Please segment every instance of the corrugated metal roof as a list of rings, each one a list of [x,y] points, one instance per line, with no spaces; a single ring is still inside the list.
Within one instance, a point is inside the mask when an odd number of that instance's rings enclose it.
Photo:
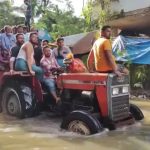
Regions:
[[[72,50],[74,54],[84,54],[90,52],[91,49],[95,40],[97,39],[97,36],[99,36],[99,32],[97,31],[92,31],[94,32],[90,32],[76,43],[73,48],[73,50]]]
[[[65,45],[71,47],[72,47],[72,52],[75,54],[83,54],[88,53],[91,49],[94,41],[95,41],[98,34],[98,31],[92,31],[94,32],[84,33],[78,34],[64,37]]]
[[[124,16],[114,20],[110,21],[109,24],[114,27],[124,30],[128,30],[135,31],[147,34],[150,34],[150,7],[147,8],[141,9],[140,9],[133,11],[125,13]]]

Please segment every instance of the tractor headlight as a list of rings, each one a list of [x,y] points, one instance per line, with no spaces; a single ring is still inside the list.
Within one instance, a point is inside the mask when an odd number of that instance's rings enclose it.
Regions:
[[[119,93],[119,88],[115,87],[117,88],[112,88],[112,95],[118,95]]]
[[[124,93],[122,94],[129,93],[129,88],[130,87],[126,86],[122,88],[122,93]]]

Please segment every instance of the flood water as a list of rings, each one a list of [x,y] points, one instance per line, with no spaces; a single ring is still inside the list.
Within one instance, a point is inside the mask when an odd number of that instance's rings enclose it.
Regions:
[[[138,122],[131,126],[121,128],[114,131],[109,131],[106,129],[103,133],[96,135],[88,137],[79,136],[72,133],[65,132],[60,130],[59,126],[61,121],[60,119],[53,116],[49,116],[43,113],[39,116],[35,118],[26,119],[22,120],[16,120],[12,118],[5,116],[1,114],[0,117],[0,150],[150,150],[150,101],[134,101],[134,103],[138,105],[142,110],[145,116],[145,118],[142,122]]]

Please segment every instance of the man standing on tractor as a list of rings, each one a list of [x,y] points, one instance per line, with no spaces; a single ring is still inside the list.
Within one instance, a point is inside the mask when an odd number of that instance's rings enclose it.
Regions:
[[[12,46],[11,52],[10,65],[10,73],[12,74],[14,71],[14,63],[18,54],[20,49],[24,42],[24,35],[22,33],[18,33],[16,36],[16,44],[13,48]]]
[[[32,10],[31,1],[29,0],[24,0],[24,3],[27,5],[27,9],[25,15],[25,26],[27,26],[30,31],[30,21],[32,17]]]
[[[89,55],[87,65],[90,72],[94,72],[94,71],[102,73],[114,73],[119,76],[120,76],[124,73],[128,74],[128,70],[126,68],[122,67],[120,67],[116,64],[115,59],[115,58],[112,53],[112,48],[110,40],[111,34],[111,27],[109,26],[103,26],[101,30],[101,37],[97,40],[95,42]]]

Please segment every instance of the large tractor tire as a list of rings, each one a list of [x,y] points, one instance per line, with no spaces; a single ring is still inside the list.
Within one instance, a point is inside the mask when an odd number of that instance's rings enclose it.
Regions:
[[[140,107],[135,106],[137,105],[131,104],[130,105],[130,111],[133,116],[135,119],[135,120],[139,121],[145,118],[144,117],[144,116],[142,112],[139,108]]]
[[[8,84],[4,89],[2,95],[2,111],[7,114],[11,116],[14,116],[21,119],[21,118],[30,117],[34,116],[36,114],[37,110],[37,105],[34,94],[32,91],[32,90],[28,85],[20,83],[20,84],[15,82],[15,83]]]
[[[63,120],[63,121],[61,125],[61,128],[67,130],[71,132],[73,132],[83,135],[90,135],[98,133],[103,131],[103,128],[100,123],[97,119],[98,118],[96,118],[89,113],[84,111],[77,110],[72,112]]]

